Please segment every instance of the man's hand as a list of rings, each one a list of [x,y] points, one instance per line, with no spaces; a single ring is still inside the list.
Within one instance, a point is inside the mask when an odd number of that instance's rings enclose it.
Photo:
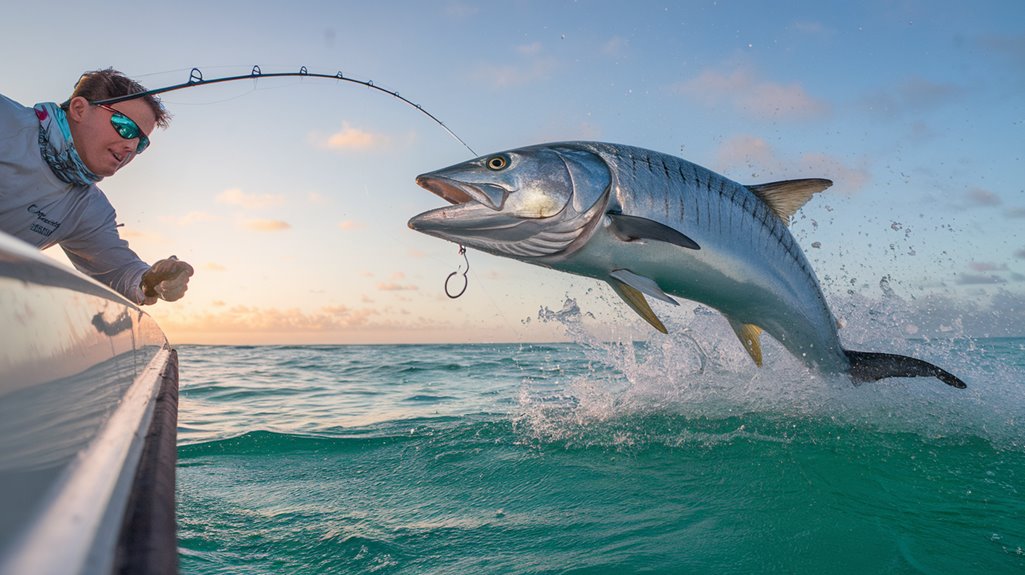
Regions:
[[[143,304],[150,305],[155,303],[160,299],[167,301],[175,301],[182,298],[188,286],[189,279],[194,273],[192,266],[183,261],[179,261],[174,255],[167,259],[161,260],[152,265],[142,276],[141,286],[145,296]]]

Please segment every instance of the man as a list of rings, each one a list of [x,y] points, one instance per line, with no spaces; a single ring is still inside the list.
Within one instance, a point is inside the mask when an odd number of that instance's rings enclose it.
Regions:
[[[104,99],[144,92],[145,88],[113,69],[83,73],[69,99],[59,106],[49,101],[29,108],[0,95],[0,230],[43,249],[59,244],[75,267],[138,304],[153,304],[159,299],[174,301],[183,297],[194,268],[172,256],[151,266],[142,261],[118,234],[115,211],[96,183],[120,170],[149,146],[149,136],[157,125],[166,129],[170,116],[156,97],[148,96],[108,105],[92,103]]]

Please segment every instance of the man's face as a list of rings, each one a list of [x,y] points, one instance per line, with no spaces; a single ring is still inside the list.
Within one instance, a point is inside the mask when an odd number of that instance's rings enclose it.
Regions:
[[[76,149],[86,166],[97,175],[105,177],[110,176],[129,163],[135,156],[139,138],[126,139],[120,136],[111,123],[112,112],[102,107],[89,104],[84,98],[78,97],[72,99],[68,113],[72,134]],[[141,128],[144,134],[151,135],[156,123],[156,116],[147,104],[141,99],[135,99],[114,104],[109,106],[131,119]]]

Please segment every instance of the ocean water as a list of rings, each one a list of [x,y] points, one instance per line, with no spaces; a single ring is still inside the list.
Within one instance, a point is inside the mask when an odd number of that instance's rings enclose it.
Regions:
[[[724,324],[700,317],[670,334],[635,343],[606,343],[579,336],[574,343],[537,345],[285,346],[277,347],[181,346],[178,511],[181,571],[188,574],[447,573],[1024,573],[1025,565],[1025,339],[884,340],[854,347],[908,353],[937,363],[967,380],[968,390],[956,390],[931,379],[890,380],[854,386],[847,379],[810,373],[770,342],[764,369],[755,369]]]

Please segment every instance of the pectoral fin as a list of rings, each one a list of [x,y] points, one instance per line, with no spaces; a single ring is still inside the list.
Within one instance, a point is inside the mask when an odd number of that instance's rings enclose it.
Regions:
[[[760,336],[763,330],[754,324],[743,324],[729,319],[729,323],[755,363],[758,367],[762,367],[762,353],[760,345]]]
[[[665,334],[669,332],[652,310],[641,292],[627,284],[614,278],[609,278],[608,282],[619,296],[639,315],[657,330]]]
[[[613,212],[607,214],[611,222],[611,231],[622,240],[628,242],[638,240],[654,240],[674,244],[689,249],[699,250],[700,246],[693,240],[675,229],[650,219]]]

